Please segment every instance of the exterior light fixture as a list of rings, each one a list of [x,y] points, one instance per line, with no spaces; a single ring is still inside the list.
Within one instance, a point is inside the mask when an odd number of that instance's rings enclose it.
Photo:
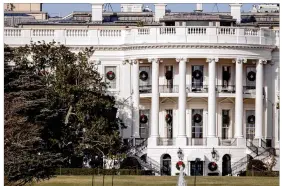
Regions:
[[[212,158],[215,158],[216,154],[216,151],[214,150],[214,146],[211,153],[212,154]]]
[[[178,157],[181,161],[182,160],[183,160],[184,155],[181,148],[179,148],[178,153],[177,151]]]

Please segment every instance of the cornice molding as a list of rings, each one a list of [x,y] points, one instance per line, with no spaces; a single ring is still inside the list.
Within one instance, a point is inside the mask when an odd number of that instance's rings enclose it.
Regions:
[[[94,50],[109,51],[124,51],[135,50],[154,49],[204,49],[268,49],[272,50],[276,48],[276,46],[262,45],[239,45],[211,44],[196,44],[198,43],[192,44],[172,44],[166,43],[168,44],[153,44],[133,45],[121,45],[115,46],[111,45],[103,46],[93,46]],[[70,49],[75,50],[81,50],[85,48],[91,46],[69,46]]]

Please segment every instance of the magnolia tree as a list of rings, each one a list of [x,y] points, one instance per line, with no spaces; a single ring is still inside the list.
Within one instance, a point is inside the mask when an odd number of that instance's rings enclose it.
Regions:
[[[265,167],[266,167],[268,171],[272,171],[273,167],[277,164],[277,161],[274,155],[272,155],[268,157],[263,161],[265,165]]]
[[[5,74],[4,81],[5,105],[5,174],[8,180],[12,182],[20,182],[24,184],[35,179],[40,180],[50,178],[54,173],[54,168],[60,164],[66,167],[74,167],[73,160],[86,158],[92,159],[97,156],[101,157],[109,153],[114,154],[121,153],[123,145],[119,130],[125,127],[122,122],[117,116],[116,101],[114,97],[107,94],[106,90],[107,86],[102,77],[98,72],[95,64],[89,63],[89,59],[94,53],[93,47],[87,48],[77,53],[72,52],[68,47],[53,42],[49,43],[41,42],[14,48],[5,45],[5,56],[4,60]],[[81,167],[82,161],[75,164]]]

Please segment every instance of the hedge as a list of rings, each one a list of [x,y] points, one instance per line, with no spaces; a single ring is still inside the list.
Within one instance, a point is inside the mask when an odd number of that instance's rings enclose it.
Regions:
[[[246,176],[254,176],[252,175],[256,176],[271,177],[278,177],[279,175],[279,171],[271,171],[273,172],[265,171],[253,171],[253,172],[250,170],[246,172]]]
[[[114,169],[116,170],[108,169],[100,169],[82,168],[57,168],[55,174],[58,175],[97,175],[136,175],[152,175],[152,171],[148,170],[130,169]]]

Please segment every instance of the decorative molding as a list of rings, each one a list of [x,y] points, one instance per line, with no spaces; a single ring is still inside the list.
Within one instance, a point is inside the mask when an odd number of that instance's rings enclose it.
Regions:
[[[148,58],[148,62],[151,63],[156,62],[154,63],[159,63],[161,61],[157,58]]]
[[[198,43],[191,44],[193,43],[187,44],[171,44],[167,43],[169,44],[151,44],[135,45],[137,44],[129,45],[121,45],[113,46],[115,45],[93,46],[94,50],[107,51],[125,51],[134,50],[155,49],[187,49],[185,48],[194,49],[244,49],[268,49],[272,50],[276,48],[276,46],[264,45],[257,45],[243,44],[239,45],[215,44],[196,44]],[[82,50],[91,46],[70,46],[68,47],[72,50]]]
[[[122,63],[124,65],[126,65],[128,62],[128,60],[123,60]]]
[[[233,59],[232,62],[233,63],[238,63],[239,64],[243,63],[247,63],[247,59],[245,58],[235,58],[237,59]]]
[[[174,59],[177,60],[175,61],[179,63],[181,61],[189,62],[189,59],[186,57],[178,57]]]
[[[209,63],[213,61],[216,62],[220,61],[219,60],[219,58],[215,57],[213,58],[207,58],[206,61],[207,62]]]
[[[131,64],[137,64],[139,61],[137,59],[133,59],[129,61],[131,61]]]
[[[267,60],[263,59],[259,59],[258,62],[260,64],[267,64]]]

